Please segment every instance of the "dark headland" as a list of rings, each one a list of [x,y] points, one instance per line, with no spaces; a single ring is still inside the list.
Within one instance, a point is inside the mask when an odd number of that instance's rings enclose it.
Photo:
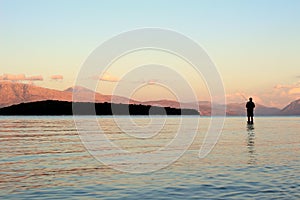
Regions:
[[[146,105],[126,104],[102,103],[76,102],[49,100],[45,101],[39,101],[35,102],[23,103],[6,107],[0,109],[0,115],[74,115],[72,114],[81,115],[89,115],[93,114],[100,115],[199,115],[198,111],[191,109],[180,109],[168,107],[163,107]],[[75,113],[73,113],[73,108],[75,108]]]

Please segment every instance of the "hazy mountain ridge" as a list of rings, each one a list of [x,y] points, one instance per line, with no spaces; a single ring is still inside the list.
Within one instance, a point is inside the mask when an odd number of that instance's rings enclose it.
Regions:
[[[72,93],[65,93],[64,91],[60,91],[52,89],[44,88],[28,84],[17,83],[9,82],[3,81],[5,82],[0,82],[0,107],[4,107],[16,104],[27,102],[39,101],[44,100],[53,99],[51,100],[70,101],[72,98]]]
[[[80,86],[70,87],[63,91],[45,88],[29,84],[18,83],[12,82],[4,81],[0,83],[0,108],[22,103],[39,101],[48,100],[71,101],[73,100],[73,91],[76,96],[76,100],[82,102],[96,102],[100,103],[113,101],[115,103],[137,103],[137,101],[127,99],[129,98],[116,96],[106,95],[101,94]]]
[[[102,103],[106,102],[130,104],[137,104],[157,106],[177,108],[197,109],[201,115],[206,116],[211,116],[211,102],[207,101],[200,101],[196,103],[191,102],[189,103],[181,103],[171,100],[164,100],[148,101],[142,102],[126,98],[126,97],[106,95],[101,94],[81,86],[70,87],[63,91],[45,88],[28,84],[4,81],[0,83],[0,107],[6,107],[11,105],[29,102],[33,102],[47,100],[72,101],[73,93],[76,97],[76,102],[93,102]],[[265,105],[256,104],[255,115],[259,116],[276,115],[300,115],[300,99],[295,101],[294,101],[281,110],[277,108],[264,106]],[[245,102],[241,103],[231,103],[226,105],[227,107],[226,114],[229,116],[245,116]],[[214,105],[218,114],[221,110],[222,105]],[[196,107],[198,103],[198,108]]]
[[[280,113],[280,109],[273,107],[269,107],[256,103],[255,111],[255,115],[262,116],[277,115]],[[245,114],[245,108],[246,110],[245,104],[247,103],[229,103],[231,104],[227,104],[228,115],[240,116],[244,116]]]
[[[280,114],[283,115],[300,115],[300,99],[296,100],[292,102],[281,110]]]

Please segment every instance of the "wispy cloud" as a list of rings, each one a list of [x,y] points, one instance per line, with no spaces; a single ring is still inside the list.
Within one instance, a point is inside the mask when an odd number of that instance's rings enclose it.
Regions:
[[[63,80],[63,76],[61,75],[53,75],[49,78],[51,78],[51,80]]]
[[[101,76],[94,76],[91,78],[103,81],[112,82],[118,82],[120,79],[117,77],[110,74],[106,72],[107,73],[105,73]]]
[[[279,84],[274,87],[275,89],[283,91],[287,93],[288,94],[292,95],[296,94],[300,94],[300,81],[299,81],[297,82],[296,82],[292,84],[287,85],[283,85]]]
[[[27,76],[24,74],[2,74],[4,75],[0,76],[0,80],[17,81],[43,81],[43,77],[41,75],[31,76]]]
[[[266,91],[263,95],[262,93],[263,98],[268,99],[269,99],[269,102],[271,102],[278,107],[282,107],[286,105],[292,101],[299,99],[300,91],[300,81],[298,81],[291,84],[279,84],[275,85],[272,91]]]
[[[300,94],[300,87],[294,87],[296,88],[291,88],[288,92],[288,94],[293,95],[295,95]]]
[[[43,81],[43,77],[40,75],[36,75],[38,76],[32,76],[28,77],[27,76],[25,80],[34,81]]]
[[[274,86],[274,89],[291,89],[296,87],[300,87],[300,81],[299,81],[297,82],[296,82],[292,84],[288,84],[284,85],[282,84],[278,84]]]
[[[7,80],[14,81],[25,80],[25,78],[26,78],[24,74],[15,74],[17,75],[11,74],[2,74],[4,75],[0,76],[0,80]]]
[[[150,80],[146,81],[146,84],[149,85],[153,85],[158,84],[158,80],[152,79],[154,80]]]
[[[247,94],[243,92],[237,92],[230,94],[226,94],[226,101],[229,103],[239,103],[248,101],[248,100],[251,96],[255,102],[260,104],[264,104],[263,100],[262,99],[262,98],[255,94]]]

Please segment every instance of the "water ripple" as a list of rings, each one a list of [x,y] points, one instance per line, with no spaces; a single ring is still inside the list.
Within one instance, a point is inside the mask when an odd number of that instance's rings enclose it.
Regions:
[[[96,161],[86,150],[79,139],[72,117],[44,117],[40,118],[30,117],[0,117],[0,199],[119,199],[252,199],[300,199],[299,193],[300,189],[300,163],[299,156],[300,138],[298,133],[300,129],[299,118],[291,118],[277,127],[270,126],[270,119],[276,126],[276,120],[282,122],[282,118],[257,118],[254,130],[243,126],[244,118],[227,118],[224,130],[218,143],[212,152],[205,158],[200,160],[197,152],[203,140],[205,131],[209,124],[209,119],[203,119],[199,132],[194,142],[184,156],[170,166],[157,172],[141,174],[129,174],[117,171]],[[139,153],[152,152],[174,137],[173,132],[178,126],[176,119],[167,118],[167,126],[162,133],[155,137],[147,140],[140,140],[125,134],[117,128],[112,117],[98,119],[109,139],[128,151]],[[109,149],[102,148],[101,150],[107,152],[102,156],[111,157],[120,156]],[[131,162],[128,157],[124,157],[117,165],[127,165]],[[148,119],[135,118],[139,124],[148,123]],[[152,162],[145,162],[144,165],[156,165]]]

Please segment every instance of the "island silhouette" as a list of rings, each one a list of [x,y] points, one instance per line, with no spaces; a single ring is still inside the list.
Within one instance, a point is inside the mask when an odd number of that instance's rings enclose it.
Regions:
[[[39,101],[35,102],[23,103],[6,107],[0,109],[0,115],[73,115],[73,105],[80,109],[80,111],[76,110],[76,115],[94,115],[92,114],[101,115],[199,115],[199,112],[197,110],[189,109],[182,109],[167,107],[152,106],[150,105],[123,104],[107,103],[77,102],[60,101],[52,100],[46,100],[44,101]],[[94,106],[95,112],[91,114],[90,110],[91,106]]]

